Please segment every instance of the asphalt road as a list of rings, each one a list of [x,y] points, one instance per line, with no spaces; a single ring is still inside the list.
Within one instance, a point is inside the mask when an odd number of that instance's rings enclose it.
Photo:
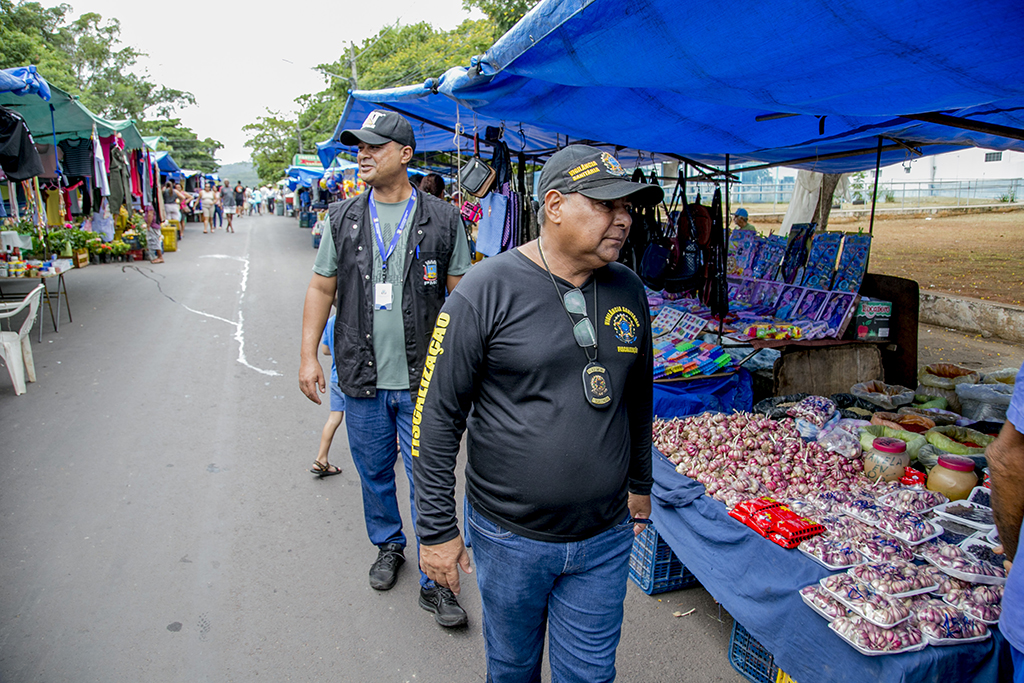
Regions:
[[[418,582],[408,564],[394,589],[383,594],[369,589],[366,573],[377,552],[366,538],[358,483],[342,427],[330,455],[345,473],[320,481],[309,473],[328,408],[312,404],[298,391],[297,374],[302,302],[314,256],[308,232],[286,217],[240,219],[236,234],[203,235],[193,223],[165,264],[106,264],[68,274],[73,318],[55,333],[46,314],[42,344],[34,342],[38,382],[17,398],[4,372],[0,382],[0,681],[90,682],[147,681],[481,681],[485,678],[479,597],[472,576],[463,581],[462,603],[471,616],[469,628],[444,630],[417,606]],[[620,681],[741,681],[726,659],[732,620],[701,587],[650,597],[630,583],[618,667]],[[400,500],[408,501],[404,475],[399,473]]]

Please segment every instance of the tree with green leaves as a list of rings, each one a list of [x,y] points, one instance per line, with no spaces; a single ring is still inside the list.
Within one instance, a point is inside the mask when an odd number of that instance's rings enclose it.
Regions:
[[[492,42],[504,34],[510,29],[537,4],[538,0],[463,0],[463,6],[465,10],[479,9],[487,18],[493,29]]]
[[[105,20],[97,13],[86,13],[70,23],[66,18],[72,9],[70,5],[62,4],[47,9],[37,2],[24,2],[16,4],[10,0],[0,0],[0,69],[34,64],[47,81],[78,96],[89,109],[106,118],[144,120],[148,112],[166,118],[177,108],[195,104],[194,96],[188,92],[155,84],[144,74],[136,73],[137,60],[146,54],[129,46],[120,46],[120,22],[116,19]]]
[[[216,152],[224,146],[220,142],[211,138],[200,139],[196,133],[177,118],[170,118],[138,122],[137,127],[144,136],[162,136],[158,149],[168,151],[177,164],[182,168],[198,170],[208,173],[215,171],[219,165],[215,158]]]

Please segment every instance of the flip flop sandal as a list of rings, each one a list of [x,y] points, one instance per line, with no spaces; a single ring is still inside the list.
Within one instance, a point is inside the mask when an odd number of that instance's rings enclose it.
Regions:
[[[327,464],[323,464],[318,461],[314,461],[314,467],[309,471],[315,474],[322,478],[339,474],[342,472],[341,468]]]

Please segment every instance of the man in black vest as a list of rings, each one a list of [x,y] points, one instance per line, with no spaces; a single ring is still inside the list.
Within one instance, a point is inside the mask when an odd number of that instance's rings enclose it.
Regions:
[[[416,149],[412,127],[401,115],[378,109],[368,116],[360,129],[343,131],[339,141],[358,148],[359,175],[371,191],[329,206],[329,231],[325,229],[304,304],[299,380],[302,392],[318,405],[327,385],[315,352],[336,296],[335,358],[339,387],[346,396],[348,438],[353,459],[361,480],[365,522],[370,540],[380,550],[369,571],[370,586],[379,591],[394,587],[406,544],[397,500],[394,467],[398,458],[397,434],[412,495],[411,455],[415,394],[410,395],[410,387],[418,388],[436,318],[445,299],[471,265],[466,233],[456,208],[417,190],[409,183],[407,167]],[[433,613],[438,623],[447,627],[464,625],[468,619],[450,589],[434,584],[420,571],[420,607]]]

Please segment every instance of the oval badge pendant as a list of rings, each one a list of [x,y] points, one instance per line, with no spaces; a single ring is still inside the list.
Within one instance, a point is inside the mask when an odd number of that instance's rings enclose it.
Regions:
[[[585,366],[583,373],[583,381],[585,394],[588,401],[592,406],[598,409],[607,409],[611,404],[611,388],[606,367],[593,360]]]

